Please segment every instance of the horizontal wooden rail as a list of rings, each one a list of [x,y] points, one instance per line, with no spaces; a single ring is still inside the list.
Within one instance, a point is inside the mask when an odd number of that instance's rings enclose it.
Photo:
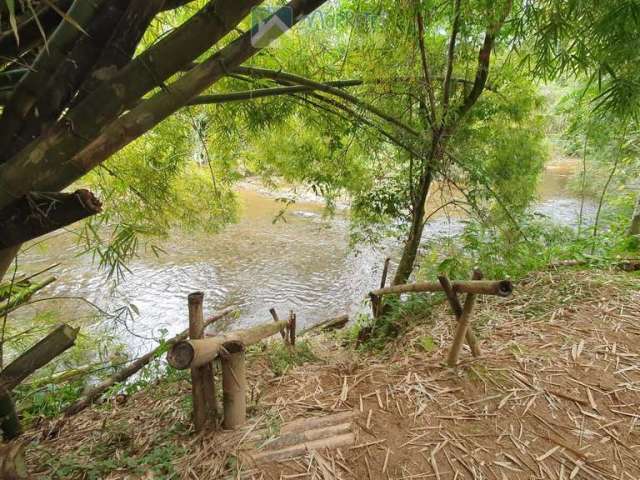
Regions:
[[[198,340],[188,340],[182,341],[174,345],[167,354],[167,361],[173,367],[180,370],[202,366],[216,359],[223,350],[226,344],[240,344],[247,347],[286,329],[290,323],[285,320],[275,322],[271,322],[244,330],[240,330],[221,335]]]
[[[513,291],[513,286],[510,280],[493,281],[473,280],[468,281],[457,281],[451,282],[452,289],[456,293],[466,293],[475,294],[494,295],[502,297],[507,297],[511,295]],[[444,292],[443,286],[438,282],[421,282],[423,283],[406,284],[383,288],[371,291],[371,294],[377,297],[390,294],[414,293],[423,292]]]

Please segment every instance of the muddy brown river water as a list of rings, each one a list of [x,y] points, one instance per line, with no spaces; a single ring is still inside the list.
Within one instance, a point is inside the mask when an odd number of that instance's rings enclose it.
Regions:
[[[158,258],[145,253],[128,264],[131,272],[117,285],[85,255],[80,254],[71,234],[56,235],[41,246],[30,250],[20,258],[21,270],[34,271],[56,261],[63,264],[54,271],[59,280],[41,293],[40,297],[83,297],[107,311],[113,312],[120,307],[134,305],[139,314],[124,324],[104,321],[110,331],[132,347],[133,353],[148,349],[151,340],[183,330],[187,324],[186,296],[197,289],[205,292],[205,312],[211,312],[229,305],[236,305],[242,313],[233,326],[244,326],[269,319],[268,309],[273,306],[284,316],[291,308],[296,312],[299,324],[304,325],[346,312],[352,315],[363,309],[365,294],[378,283],[383,259],[387,256],[397,259],[400,247],[393,240],[378,248],[363,248],[356,252],[348,247],[348,220],[344,212],[332,218],[323,218],[321,202],[299,201],[287,212],[286,222],[272,222],[282,205],[270,194],[246,187],[239,190],[242,212],[238,223],[229,226],[219,234],[188,234],[177,232],[161,244],[166,253]],[[565,162],[549,165],[544,173],[535,210],[563,224],[576,224],[581,201],[568,194],[567,183],[574,166]],[[29,318],[36,309],[54,306],[62,318],[78,319],[95,317],[95,309],[75,298],[67,298],[49,302],[41,302],[16,312],[17,316]],[[458,234],[462,228],[459,220],[439,217],[429,222],[424,238]],[[587,203],[587,213],[593,210],[593,204]]]

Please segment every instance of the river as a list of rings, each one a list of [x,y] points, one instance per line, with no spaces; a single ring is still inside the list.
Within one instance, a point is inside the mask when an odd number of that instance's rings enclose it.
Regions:
[[[95,318],[97,310],[75,297],[83,297],[108,312],[114,312],[120,307],[133,305],[138,314],[122,322],[105,321],[109,331],[130,346],[134,354],[148,349],[152,341],[165,334],[171,336],[187,327],[186,296],[199,289],[205,293],[205,314],[230,305],[236,306],[242,314],[233,323],[237,327],[271,319],[267,310],[274,306],[282,317],[291,309],[297,313],[298,325],[303,326],[345,312],[352,315],[363,309],[366,293],[379,282],[383,259],[387,256],[397,259],[400,245],[389,240],[382,248],[362,248],[356,252],[348,247],[348,220],[344,211],[331,218],[323,218],[321,201],[298,201],[288,211],[285,221],[272,222],[282,206],[272,194],[245,185],[238,189],[242,207],[239,221],[215,235],[176,232],[160,244],[165,252],[158,257],[144,253],[129,263],[130,271],[118,285],[93,263],[90,255],[82,255],[71,234],[57,235],[19,257],[21,270],[34,271],[54,262],[62,262],[53,272],[59,279],[37,297],[70,297],[49,302],[41,302],[19,309],[15,318],[28,318],[38,309],[55,307],[64,322]],[[567,183],[575,165],[567,161],[548,164],[539,186],[539,200],[534,209],[562,224],[576,224],[581,203],[568,192]],[[461,221],[441,216],[430,220],[425,232],[425,238],[457,234],[461,229]],[[586,211],[594,210],[590,202]]]

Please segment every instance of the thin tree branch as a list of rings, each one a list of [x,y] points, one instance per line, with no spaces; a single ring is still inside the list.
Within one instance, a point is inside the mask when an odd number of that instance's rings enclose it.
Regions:
[[[446,68],[444,76],[443,87],[443,105],[442,122],[444,126],[446,117],[448,113],[451,91],[451,80],[455,56],[456,41],[460,26],[461,8],[461,0],[455,0],[454,9],[454,19],[449,42]]]
[[[430,107],[430,123],[433,129],[435,128],[436,120],[436,108],[435,97],[430,69],[427,57],[426,48],[424,42],[424,22],[419,5],[416,8],[416,16],[418,28],[418,42],[421,55],[421,59],[424,77],[426,97],[427,96]]]
[[[364,109],[403,130],[415,136],[419,137],[420,133],[404,123],[374,106],[340,89],[323,84],[298,75],[280,71],[254,67],[243,67],[233,69],[234,72],[256,77],[269,78],[277,81],[281,81],[308,86],[339,97]]]

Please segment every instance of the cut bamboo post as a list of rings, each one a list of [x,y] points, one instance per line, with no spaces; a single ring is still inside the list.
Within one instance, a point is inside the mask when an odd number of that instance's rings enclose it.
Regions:
[[[459,319],[453,343],[448,356],[448,365],[453,368],[457,365],[459,354],[461,350],[462,344],[468,330],[475,302],[476,294],[474,293],[468,293],[465,302],[461,315]],[[474,273],[474,277],[482,278],[482,273],[477,269]]]
[[[289,344],[291,347],[295,347],[296,337],[296,325],[297,321],[296,319],[296,315],[292,310],[290,311],[288,327],[289,337]]]
[[[507,297],[511,295],[513,291],[513,286],[510,280],[491,281],[489,280],[473,280],[469,281],[455,281],[451,283],[453,291],[457,293],[467,293],[489,295],[496,295],[502,297]],[[392,294],[429,292],[443,292],[443,286],[438,282],[424,282],[420,283],[399,285],[373,290],[370,294],[377,296]]]
[[[267,323],[244,330],[240,330],[221,335],[210,337],[200,340],[187,340],[176,343],[169,351],[167,355],[167,360],[170,365],[177,369],[186,369],[200,366],[210,362],[217,358],[225,344],[236,342],[240,343],[246,347],[252,345],[281,331],[287,328],[288,324],[288,320],[282,320],[276,323]]]
[[[29,478],[24,455],[24,444],[17,442],[13,442],[0,447],[0,478],[4,480],[17,480]]]
[[[20,383],[31,374],[44,366],[69,348],[74,345],[79,330],[65,324],[61,324],[45,337],[10,363],[0,374],[0,384],[9,391],[13,390]]]
[[[442,287],[454,313],[457,322],[459,322],[463,312],[463,308],[457,294],[453,291],[449,279],[445,276],[439,276],[438,279]],[[468,344],[474,356],[477,357],[481,355],[481,353],[476,336],[475,335],[471,328],[468,328],[465,337]]]
[[[215,387],[213,377],[213,368],[211,362],[207,362],[202,365],[195,367],[191,369],[192,385],[193,413],[193,419],[196,431],[200,431],[204,429],[209,422],[213,421],[217,412],[217,407],[215,395]],[[202,339],[204,335],[203,297],[205,295],[201,292],[196,292],[188,295],[189,321],[189,335],[191,339]]]
[[[278,323],[280,321],[277,313],[275,309],[273,307],[269,309],[269,311],[274,321],[274,322]],[[284,330],[281,330],[280,333],[283,340],[286,344],[287,339],[286,338],[286,334]]]
[[[223,429],[235,429],[241,427],[246,422],[246,395],[247,387],[244,346],[241,343],[235,342],[224,344],[225,352],[221,357],[223,392],[223,406],[224,410]]]

